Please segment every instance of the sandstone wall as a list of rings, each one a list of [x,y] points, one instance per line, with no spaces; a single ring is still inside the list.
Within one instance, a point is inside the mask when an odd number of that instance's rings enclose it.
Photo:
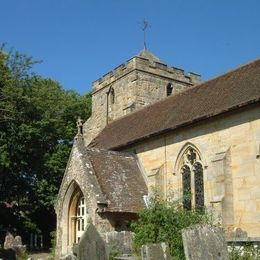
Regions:
[[[192,127],[187,127],[166,136],[157,138],[134,146],[127,150],[137,152],[139,158],[146,172],[150,190],[152,186],[157,187],[165,198],[171,196],[175,198],[180,198],[182,193],[182,177],[178,168],[178,157],[180,153],[185,145],[193,144],[200,151],[204,170],[204,179],[205,203],[208,208],[213,208],[215,213],[221,218],[224,226],[230,231],[235,227],[239,227],[247,231],[249,236],[254,237],[260,237],[260,130],[260,111],[259,106],[254,108],[248,109],[235,114],[226,115],[207,122],[197,124]]]

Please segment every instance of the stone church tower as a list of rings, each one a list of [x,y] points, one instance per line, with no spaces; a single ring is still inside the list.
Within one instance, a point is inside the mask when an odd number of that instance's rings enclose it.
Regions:
[[[125,63],[117,67],[112,71],[108,73],[94,82],[92,88],[92,115],[84,125],[83,131],[84,135],[85,145],[88,145],[104,127],[112,121],[146,106],[154,103],[166,97],[181,91],[186,88],[200,83],[200,75],[190,72],[186,75],[182,69],[167,66],[162,61],[147,50],[145,49]]]

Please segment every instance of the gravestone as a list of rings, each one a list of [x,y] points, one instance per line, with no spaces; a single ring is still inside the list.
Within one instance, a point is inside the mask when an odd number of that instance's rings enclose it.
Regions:
[[[238,227],[235,227],[233,231],[230,233],[230,237],[231,237],[238,240],[241,239],[247,239],[248,237],[248,236],[247,232]]]
[[[77,260],[77,257],[72,254],[68,254],[68,255],[61,257],[60,260]]]
[[[187,260],[216,260],[214,259],[223,260],[228,260],[228,255],[227,246],[223,231],[221,228],[208,225],[195,225],[188,228],[182,230],[182,235],[183,243],[185,254]]]
[[[14,245],[14,236],[10,233],[8,232],[5,237],[4,245],[4,249],[13,249]]]
[[[0,249],[0,258],[2,259],[15,260],[16,258],[16,253],[14,249],[14,238],[12,234],[8,232],[5,237],[4,245],[3,249]]]
[[[5,238],[4,246],[4,250],[10,250],[14,251],[16,255],[20,257],[24,255],[26,251],[26,246],[22,244],[22,240],[20,236],[18,236],[14,237],[11,233],[8,232]]]
[[[133,253],[132,247],[133,239],[133,233],[128,231],[122,231],[118,232],[116,231],[112,231],[110,232],[106,232],[105,235],[105,241],[108,246],[109,251],[114,250],[115,250],[121,253],[121,254],[130,255]]]
[[[14,238],[13,245],[16,246],[22,246],[22,240],[21,236],[17,236]]]
[[[80,260],[108,260],[108,255],[107,251],[106,244],[96,229],[94,225],[90,222],[87,226],[79,242],[76,252],[77,258]]]
[[[169,248],[167,244],[165,243],[158,243],[156,244],[151,244],[143,245],[141,249],[141,252],[142,260],[171,260]]]
[[[16,252],[17,256],[23,256],[25,254],[26,250],[26,246],[22,244],[22,238],[20,236],[16,236],[14,239],[13,244],[13,248]]]

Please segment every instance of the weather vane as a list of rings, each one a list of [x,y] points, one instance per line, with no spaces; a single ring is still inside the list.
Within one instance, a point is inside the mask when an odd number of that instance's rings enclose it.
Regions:
[[[148,20],[147,22],[144,18],[143,23],[142,29],[144,33],[144,49],[146,50],[147,49],[146,38],[146,30],[149,28],[151,28],[151,26],[148,22]]]

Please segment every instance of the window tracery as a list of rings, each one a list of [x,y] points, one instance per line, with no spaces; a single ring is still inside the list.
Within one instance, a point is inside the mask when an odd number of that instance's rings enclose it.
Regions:
[[[184,209],[191,209],[193,205],[196,208],[204,208],[204,188],[203,173],[203,169],[200,156],[198,152],[192,147],[188,147],[183,154],[180,161],[181,165],[180,170],[182,176],[183,204]]]

